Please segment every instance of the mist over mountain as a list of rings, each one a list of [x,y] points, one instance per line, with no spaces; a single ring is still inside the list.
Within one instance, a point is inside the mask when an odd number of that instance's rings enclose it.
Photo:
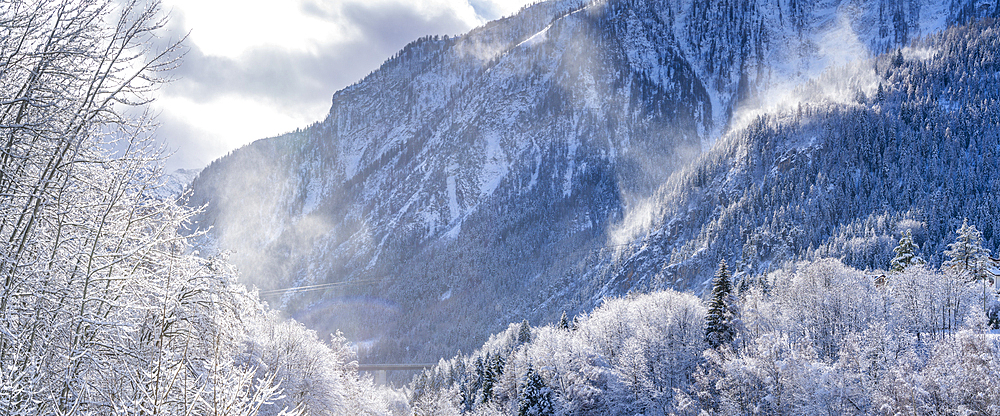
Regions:
[[[363,346],[362,361],[426,361],[483,344],[487,335],[525,318],[537,324],[556,320],[564,309],[573,313],[592,309],[604,296],[663,287],[701,290],[723,257],[747,277],[813,255],[839,257],[854,267],[885,267],[895,239],[904,228],[912,230],[926,257],[939,262],[942,244],[966,217],[980,226],[989,247],[996,248],[997,177],[997,46],[990,22],[942,33],[947,26],[998,13],[992,3],[940,1],[574,1],[543,2],[457,37],[425,37],[410,44],[366,78],[334,94],[330,114],[323,121],[288,134],[254,142],[212,163],[192,182],[191,206],[208,205],[197,225],[211,229],[201,248],[228,251],[247,282],[259,286],[273,305],[320,331],[340,330]]]
[[[994,21],[983,21],[932,35],[905,48],[834,70],[795,91],[803,97],[828,95],[833,88],[844,96],[853,96],[853,102],[801,101],[792,109],[758,116],[747,126],[727,135],[699,160],[670,178],[647,205],[654,207],[622,222],[647,224],[640,248],[624,255],[624,270],[641,270],[640,275],[660,280],[652,284],[683,287],[686,282],[701,284],[697,277],[711,272],[721,258],[736,262],[737,269],[753,277],[798,259],[834,257],[860,269],[886,269],[894,254],[892,249],[905,231],[912,231],[923,257],[937,267],[945,259],[943,253],[965,219],[982,230],[986,248],[995,251],[1000,238],[996,213],[999,209],[1000,117],[996,106],[1000,87],[1000,63],[995,52],[999,42]],[[866,88],[868,70],[877,77],[874,93]]]

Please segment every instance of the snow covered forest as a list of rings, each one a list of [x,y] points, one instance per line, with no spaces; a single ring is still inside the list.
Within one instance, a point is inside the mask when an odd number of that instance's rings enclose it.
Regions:
[[[996,251],[999,202],[997,72],[997,6],[973,0],[697,1],[689,0],[544,1],[458,36],[429,36],[413,41],[368,76],[334,94],[326,119],[287,134],[257,141],[209,164],[191,184],[191,206],[209,205],[195,220],[212,228],[201,251],[232,249],[231,260],[271,304],[322,333],[339,330],[362,346],[358,354],[365,363],[432,362],[459,349],[470,352],[511,322],[553,323],[564,310],[573,315],[594,310],[604,298],[668,288],[703,293],[720,259],[740,273],[763,275],[799,261],[832,257],[860,270],[888,267],[895,242],[909,229],[930,267],[940,267],[945,246],[966,217],[983,231],[984,245]]]
[[[195,204],[169,191],[149,103],[183,57],[183,39],[168,41],[159,35],[168,21],[158,2],[141,0],[0,0],[0,393],[0,415],[376,415],[837,414],[1000,415],[1000,308],[995,289],[1000,201],[1000,25],[993,19],[976,20],[974,3],[952,2],[951,28],[908,44],[905,31],[920,24],[919,4],[891,19],[871,3],[867,13],[898,24],[875,39],[886,53],[830,70],[791,92],[794,105],[741,113],[736,106],[752,92],[740,73],[752,62],[764,68],[766,36],[808,46],[810,4],[783,0],[760,10],[732,2],[593,2],[570,0],[538,4],[459,38],[428,37],[413,43],[365,80],[336,94],[329,119],[297,132],[256,143],[211,165],[188,190],[202,196]],[[336,317],[366,312],[351,327],[372,338],[370,358],[419,358],[464,344],[476,349],[444,360],[400,389],[379,386],[357,371],[357,340],[336,332],[328,339],[266,304],[216,243],[228,239],[262,243],[255,278],[329,292],[270,292],[302,316],[347,326]],[[658,152],[669,162],[645,178],[629,176],[645,169],[628,156]],[[257,198],[233,198],[241,212],[204,211],[200,203],[248,194],[263,187]],[[783,35],[762,23],[787,6],[792,26]],[[752,28],[751,47],[699,42],[727,37]],[[671,35],[700,48],[701,62],[687,62]],[[235,227],[225,239],[197,226],[218,219]],[[702,152],[702,136],[728,120],[730,129]],[[724,14],[750,17],[712,32],[711,23]],[[610,51],[607,56],[580,56],[583,39]],[[257,183],[233,186],[250,169]],[[652,192],[650,199],[622,195],[628,190]],[[711,106],[723,91],[732,107]],[[348,292],[338,284],[377,283]],[[516,315],[519,322],[482,341]],[[674,27],[675,9],[691,20]],[[488,42],[496,55],[474,56]],[[680,125],[676,144],[662,140]],[[644,14],[670,18],[652,23]],[[410,82],[418,71],[426,84]],[[502,137],[512,123],[521,129]]]
[[[155,38],[165,22],[157,2],[89,0],[0,1],[0,240],[0,415],[155,415],[387,414],[401,399],[361,378],[352,366],[353,354],[342,337],[323,342],[302,325],[282,318],[236,281],[234,269],[223,256],[200,257],[181,232],[195,211],[172,200],[157,197],[163,153],[152,140],[153,124],[145,106],[179,60],[179,44],[163,44]]]
[[[642,274],[643,263],[653,267],[647,288],[619,298],[608,298],[594,311],[547,325],[512,324],[474,352],[447,359],[412,382],[410,397],[415,414],[642,414],[646,415],[905,414],[1000,414],[1000,343],[994,330],[1000,324],[994,284],[998,272],[989,247],[996,238],[997,118],[997,22],[989,19],[955,27],[873,58],[874,82],[857,70],[870,64],[864,62],[835,69],[794,91],[798,104],[755,116],[746,126],[726,136],[696,162],[670,178],[657,194],[652,226],[641,249],[624,257],[619,274]],[[709,266],[718,271],[704,297],[661,288],[698,280]],[[730,256],[741,252],[732,268],[709,261]],[[664,266],[678,258],[690,260]]]
[[[592,312],[544,326],[512,324],[471,355],[459,355],[418,376],[411,385],[410,400],[416,415],[476,414],[559,415],[641,414],[646,415],[863,415],[1000,415],[1000,345],[983,311],[984,295],[995,318],[996,304],[993,296],[982,291],[973,271],[957,260],[943,271],[927,268],[901,249],[902,270],[879,276],[868,275],[832,259],[801,263],[758,279],[741,279],[727,290],[721,288],[731,278],[723,262],[716,277],[714,293],[708,303],[691,294],[669,290],[610,299]],[[956,241],[955,258],[961,259],[967,247]]]

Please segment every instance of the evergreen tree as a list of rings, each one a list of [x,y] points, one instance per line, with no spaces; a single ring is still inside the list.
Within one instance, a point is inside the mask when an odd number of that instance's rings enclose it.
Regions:
[[[473,370],[473,375],[468,381],[468,385],[463,391],[462,404],[465,412],[472,411],[476,403],[485,384],[487,365],[481,356],[476,358]]]
[[[954,243],[949,244],[949,249],[944,252],[950,259],[942,265],[960,274],[968,274],[971,280],[982,280],[982,305],[983,311],[988,313],[988,302],[987,285],[988,275],[985,264],[989,257],[990,251],[982,247],[982,233],[973,225],[969,225],[966,217],[961,228],[957,231],[958,237]]]
[[[520,326],[517,338],[517,343],[522,344],[527,343],[531,341],[531,329],[530,325],[527,320],[523,320]]]
[[[913,242],[911,230],[905,231],[898,244],[893,250],[895,255],[891,262],[891,270],[895,272],[901,272],[907,267],[914,265],[920,265],[925,263],[923,259],[915,254],[916,251],[919,247]]]
[[[558,324],[558,328],[566,330],[570,329],[570,325],[565,311],[563,311],[563,312],[560,319]]]
[[[897,49],[891,60],[891,63],[893,67],[898,67],[902,66],[905,61],[903,56],[902,53],[901,49]]]
[[[724,345],[731,345],[736,337],[736,324],[737,314],[735,300],[732,291],[731,279],[726,263],[721,261],[713,283],[712,298],[708,306],[706,333],[706,341],[713,348],[719,348]]]
[[[493,360],[491,362],[491,366],[493,373],[497,380],[503,374],[505,367],[506,361],[503,355],[502,356],[499,352],[493,356]]]
[[[967,219],[965,219],[962,226],[957,232],[958,236],[955,242],[948,245],[948,249],[943,252],[950,259],[944,262],[943,266],[958,273],[970,273],[973,280],[986,279],[983,261],[989,254],[989,250],[982,247],[982,233],[973,225],[969,225]]]
[[[411,390],[409,400],[411,403],[419,401],[422,398],[427,394],[428,376],[428,372],[425,370],[418,374],[415,378],[411,383]]]
[[[545,385],[544,381],[540,375],[536,372],[531,364],[529,364],[519,399],[518,416],[534,416],[551,415],[555,414],[555,407],[553,402],[551,389]]]
[[[480,403],[486,403],[492,401],[494,394],[494,388],[499,380],[504,370],[505,362],[500,353],[494,355],[490,354],[487,355],[482,381],[482,393]]]
[[[482,375],[482,385],[481,394],[479,402],[482,403],[487,403],[491,401],[493,397],[493,388],[497,380],[497,376],[494,372],[493,362],[493,358],[491,355],[487,355],[486,362]]]

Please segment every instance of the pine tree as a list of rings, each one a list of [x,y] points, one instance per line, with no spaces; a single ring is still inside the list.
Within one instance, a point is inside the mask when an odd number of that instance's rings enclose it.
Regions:
[[[988,313],[988,295],[987,282],[989,278],[987,271],[986,263],[989,259],[990,251],[982,247],[982,233],[973,225],[968,225],[966,218],[961,228],[957,231],[958,237],[955,242],[949,245],[949,249],[944,252],[950,259],[942,265],[958,273],[971,275],[971,280],[982,280],[982,305],[983,311]]]
[[[527,343],[531,341],[531,329],[530,325],[527,320],[523,320],[520,326],[517,338],[517,343],[522,344]]]
[[[531,364],[529,364],[519,399],[518,416],[534,416],[551,415],[555,414],[555,407],[553,403],[551,389],[545,385],[544,381],[540,375],[536,372]]]
[[[498,380],[503,373],[505,368],[506,362],[505,357],[498,352],[497,354],[493,356],[493,360],[491,362],[491,366],[493,373]]]
[[[943,266],[958,273],[970,273],[973,280],[986,279],[983,261],[989,254],[989,250],[982,247],[982,233],[973,225],[969,225],[967,219],[965,219],[962,226],[957,232],[958,236],[955,242],[948,245],[949,248],[943,252],[950,259],[944,262]]]
[[[420,400],[427,392],[426,390],[428,382],[428,376],[427,371],[423,371],[411,382],[410,389],[411,389],[410,394],[409,400],[411,403]]]
[[[487,365],[481,356],[476,358],[473,369],[473,374],[468,381],[468,385],[464,390],[464,397],[461,399],[465,413],[473,410],[484,386],[486,377]]]
[[[893,67],[898,67],[902,66],[905,61],[902,53],[901,49],[897,49],[891,60],[891,63]]]
[[[493,388],[499,376],[494,371],[495,356],[487,355],[486,362],[482,375],[482,383],[481,397],[479,401],[481,403],[487,403],[491,401],[493,397]]]
[[[915,254],[916,251],[919,247],[913,242],[911,230],[905,231],[898,244],[893,250],[895,255],[890,264],[892,272],[901,272],[907,267],[914,265],[921,265],[925,263],[923,259]]]
[[[565,330],[569,330],[570,329],[570,325],[565,311],[563,311],[563,312],[560,319],[558,324],[558,328]]]
[[[714,280],[712,298],[708,306],[708,313],[706,321],[706,341],[713,348],[719,348],[725,345],[731,345],[736,337],[736,326],[737,314],[735,301],[730,280],[730,275],[726,263],[721,261]]]
[[[505,361],[502,354],[498,353],[494,355],[488,353],[485,362],[485,368],[483,373],[481,403],[486,403],[492,401],[494,394],[494,388],[499,381],[503,373],[505,365]]]

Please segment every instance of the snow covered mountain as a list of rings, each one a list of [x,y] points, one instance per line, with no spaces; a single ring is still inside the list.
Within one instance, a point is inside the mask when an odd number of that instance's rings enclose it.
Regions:
[[[164,173],[160,180],[160,186],[154,190],[157,197],[164,199],[175,199],[181,196],[186,189],[200,173],[201,169],[178,169],[169,173]]]
[[[855,137],[823,123],[869,116],[889,130],[898,128],[885,114],[911,114],[910,97],[932,97],[941,109],[962,101],[963,91],[940,95],[907,89],[900,74],[918,78],[925,49],[909,48],[897,66],[892,53],[874,61],[872,57],[971,17],[997,14],[994,4],[980,1],[697,1],[559,0],[540,3],[458,37],[425,37],[410,44],[366,78],[334,95],[330,113],[324,121],[282,136],[257,141],[212,163],[195,179],[190,204],[209,206],[197,225],[212,228],[205,246],[229,251],[248,282],[256,284],[276,305],[321,331],[344,330],[350,339],[367,340],[362,360],[431,360],[482,344],[486,335],[523,318],[536,322],[555,320],[562,310],[588,310],[605,295],[657,285],[697,288],[712,275],[704,267],[723,257],[758,267],[812,253],[837,254],[851,252],[828,237],[848,236],[861,218],[892,209],[887,218],[910,205],[865,206],[850,215],[828,216],[814,228],[805,215],[789,229],[766,196],[800,186],[844,186],[847,182],[798,175],[805,166],[816,172],[809,155],[837,152],[832,137]],[[855,202],[865,195],[829,192],[805,195],[784,208]],[[793,114],[804,100],[807,114],[790,124],[791,134],[759,114]],[[757,211],[758,224],[726,213],[735,208]],[[746,233],[746,224],[756,224],[760,232]],[[770,189],[766,178],[785,180]],[[853,142],[857,153],[866,148],[863,142]],[[932,232],[950,231],[948,222]]]
[[[671,177],[646,204],[649,210],[634,210],[622,224],[642,224],[631,230],[623,226],[619,239],[642,242],[622,256],[623,270],[632,270],[649,281],[676,287],[705,283],[699,277],[711,272],[721,258],[734,262],[743,273],[752,277],[800,258],[836,257],[857,268],[888,268],[896,243],[905,231],[911,231],[931,265],[941,265],[947,245],[955,240],[955,232],[966,219],[983,231],[987,248],[994,252],[1000,247],[1000,180],[1000,112],[997,108],[1000,88],[1000,34],[993,20],[950,29],[874,59],[833,70],[797,90],[798,97],[805,97],[796,107],[759,116],[746,127],[734,130],[687,168]],[[831,94],[852,97],[851,102],[832,102],[817,99]],[[865,89],[874,75],[875,91]],[[613,280],[625,279],[621,270]]]

